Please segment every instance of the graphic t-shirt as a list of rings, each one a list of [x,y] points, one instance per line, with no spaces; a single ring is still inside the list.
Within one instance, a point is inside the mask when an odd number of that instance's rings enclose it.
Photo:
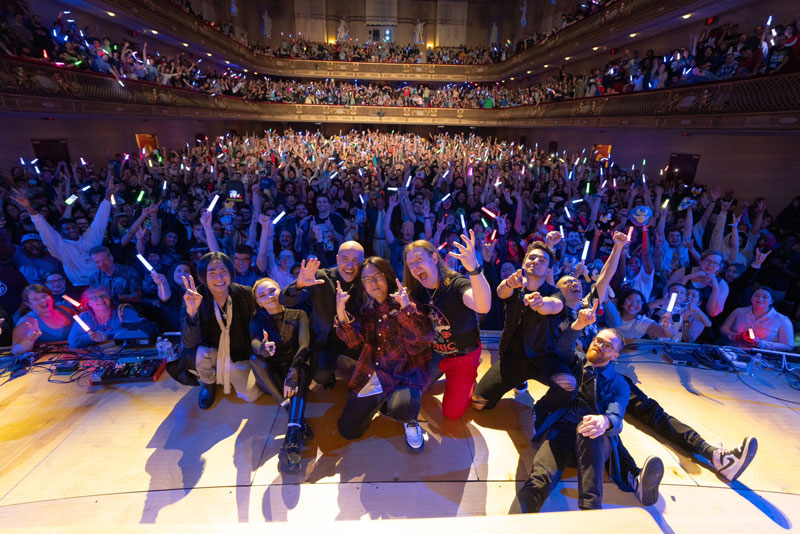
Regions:
[[[419,284],[412,296],[420,306],[421,311],[429,317],[434,327],[435,337],[433,344],[433,350],[443,355],[465,354],[479,345],[480,339],[477,316],[476,312],[463,304],[463,294],[472,287],[468,278],[462,275],[458,275],[445,287],[441,286],[436,290],[429,290]]]
[[[510,353],[515,357],[534,358],[539,354],[547,352],[555,352],[555,344],[559,334],[558,327],[566,313],[562,310],[559,314],[547,315],[542,315],[531,309],[528,305],[523,305],[521,321],[517,326],[513,334]],[[543,297],[550,297],[565,301],[562,293],[554,286],[544,283],[536,291]],[[529,291],[521,292],[516,289],[510,298],[517,298],[522,299]]]

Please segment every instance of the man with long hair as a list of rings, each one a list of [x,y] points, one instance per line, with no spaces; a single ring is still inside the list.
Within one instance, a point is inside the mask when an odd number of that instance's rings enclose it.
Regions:
[[[491,305],[491,291],[476,253],[474,232],[470,229],[469,236],[461,235],[462,243],[453,242],[458,252],[449,253],[461,262],[468,274],[468,278],[447,268],[435,247],[429,241],[417,240],[407,244],[404,255],[404,280],[409,292],[420,308],[432,321],[435,335],[431,368],[432,383],[443,373],[447,380],[442,406],[445,417],[455,419],[461,417],[469,406],[481,353],[480,335],[477,314],[489,313]]]

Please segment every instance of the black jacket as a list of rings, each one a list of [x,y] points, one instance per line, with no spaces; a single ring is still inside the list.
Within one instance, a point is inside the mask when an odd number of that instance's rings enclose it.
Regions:
[[[197,316],[192,321],[187,316],[185,302],[181,310],[181,337],[183,346],[187,349],[195,349],[199,346],[218,347],[220,339],[221,331],[216,319],[214,309],[214,300],[207,287],[202,286],[197,290],[203,297]],[[233,305],[233,321],[230,332],[231,360],[235,362],[249,360],[252,351],[249,329],[249,324],[254,312],[255,304],[251,288],[233,283],[229,286],[229,292]]]
[[[327,344],[328,336],[332,329],[334,319],[336,315],[336,282],[340,281],[344,290],[346,284],[339,275],[337,267],[319,269],[316,274],[316,278],[326,283],[298,289],[296,280],[290,283],[280,295],[279,300],[282,305],[288,308],[297,308],[309,300],[311,304],[311,314],[312,346],[323,346]],[[346,306],[348,312],[355,316],[359,315],[357,311],[360,299],[359,282],[355,280],[351,292],[351,296]]]

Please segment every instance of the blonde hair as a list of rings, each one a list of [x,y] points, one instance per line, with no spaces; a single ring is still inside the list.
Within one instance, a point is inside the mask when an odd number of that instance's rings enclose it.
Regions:
[[[403,281],[409,292],[413,293],[420,284],[412,274],[408,266],[406,259],[408,254],[416,249],[420,249],[426,253],[432,258],[437,258],[436,262],[439,282],[442,287],[446,287],[457,276],[456,272],[448,268],[434,245],[428,241],[419,239],[410,243],[404,248],[403,257],[404,262]]]

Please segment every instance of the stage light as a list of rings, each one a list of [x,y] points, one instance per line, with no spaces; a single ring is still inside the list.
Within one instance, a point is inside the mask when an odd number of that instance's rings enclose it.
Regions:
[[[691,14],[686,14],[682,16],[682,19],[687,19],[691,17]]]
[[[109,11],[107,13],[108,16],[113,17],[117,15],[113,12]]]

